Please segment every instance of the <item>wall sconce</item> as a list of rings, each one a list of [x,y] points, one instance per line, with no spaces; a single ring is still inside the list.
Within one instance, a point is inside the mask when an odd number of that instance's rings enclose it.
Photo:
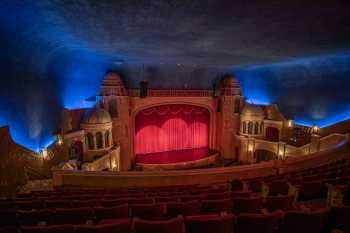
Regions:
[[[279,150],[278,155],[280,158],[283,158],[284,156],[283,150]]]
[[[57,144],[61,146],[63,144],[63,140],[61,135],[57,135]]]
[[[318,134],[320,129],[320,127],[318,126],[313,126],[312,129],[312,133],[314,134]]]
[[[117,166],[115,161],[114,160],[111,164],[111,168],[113,169],[117,168],[115,167]]]
[[[254,145],[250,144],[248,146],[248,152],[253,152],[253,146]]]
[[[293,120],[288,120],[287,125],[290,129],[291,128],[295,125],[294,124]]]

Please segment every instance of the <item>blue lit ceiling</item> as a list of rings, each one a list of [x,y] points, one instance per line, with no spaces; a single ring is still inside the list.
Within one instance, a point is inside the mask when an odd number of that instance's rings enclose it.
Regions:
[[[12,135],[17,142],[35,150],[45,146],[52,141],[51,130],[56,127],[61,107],[74,108],[91,106],[85,99],[96,94],[104,73],[110,68],[121,71],[128,87],[137,87],[140,80],[147,79],[153,88],[210,88],[224,72],[234,72],[240,81],[245,95],[249,101],[257,103],[277,103],[286,116],[304,124],[323,126],[349,118],[350,54],[350,38],[349,1],[327,0],[317,4],[307,0],[269,0],[265,1],[199,0],[138,0],[118,1],[102,0],[96,1],[78,0],[74,1],[48,0],[2,0],[0,4],[0,67],[1,71],[0,90],[0,125],[10,125]]]

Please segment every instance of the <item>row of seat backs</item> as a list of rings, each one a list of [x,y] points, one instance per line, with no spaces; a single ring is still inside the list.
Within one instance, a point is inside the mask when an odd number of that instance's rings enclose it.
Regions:
[[[199,185],[194,185],[172,186],[163,187],[141,188],[130,188],[108,189],[96,189],[70,190],[72,191],[66,190],[42,191],[36,191],[29,193],[21,193],[17,194],[17,198],[30,197],[41,197],[70,196],[93,195],[93,196],[116,195],[116,194],[121,195],[130,196],[143,194],[143,195],[147,194],[172,192],[187,192],[191,191],[195,192],[210,191],[215,192],[225,191],[230,189],[229,183],[219,183],[208,185],[203,186]]]
[[[341,230],[345,232],[349,232],[350,228],[348,219],[350,208],[346,208],[329,210],[324,209],[320,210],[315,210],[311,212],[288,211],[282,219],[274,214],[241,214],[237,216],[232,214],[220,215],[204,215],[183,217],[181,216],[168,220],[145,220],[137,218],[133,219],[122,219],[114,221],[106,221],[94,226],[84,225],[68,225],[41,227],[21,227],[22,233],[76,233],[89,233],[96,232],[105,233],[109,232],[122,233],[154,233],[158,232],[165,233],[214,233],[249,233],[253,232],[266,233],[274,233],[278,232],[285,233],[321,233],[334,228]]]
[[[318,180],[303,182],[299,185],[295,185],[291,184],[288,180],[280,179],[282,180],[277,180],[267,183],[262,180],[258,180],[252,181],[247,184],[241,181],[232,181],[232,190],[250,190],[253,192],[260,192],[265,196],[269,195],[271,196],[293,194],[291,195],[296,195],[290,190],[294,189],[298,194],[298,199],[302,201],[323,198],[327,197],[328,188],[331,184],[326,180]],[[350,176],[348,177],[338,178],[337,180],[343,182],[337,182],[344,185],[350,184]]]
[[[263,181],[266,183],[269,183],[278,180],[284,179],[289,181],[302,179],[304,181],[314,181],[317,175],[320,178],[325,178],[325,176],[330,175],[346,176],[350,176],[350,160],[346,159],[339,159],[341,160],[332,161],[329,163],[312,168],[305,170],[298,171],[275,175],[264,177],[260,177],[242,180],[243,181],[250,184],[250,189],[254,191],[261,192],[260,182]],[[232,187],[232,190],[238,190],[242,189],[242,185],[238,183]]]
[[[86,207],[70,209],[72,208],[47,209],[27,211],[17,211],[17,221],[22,225],[35,225],[40,222],[46,222],[49,224],[79,223],[91,220],[99,221],[103,219],[111,219],[126,218],[131,216],[135,217],[139,217],[147,219],[162,219],[174,217],[178,215],[183,215],[185,216],[212,213],[220,213],[224,212],[231,213],[261,213],[261,209],[265,208],[271,212],[277,210],[286,211],[292,209],[291,201],[291,197],[287,196],[279,196],[277,197],[268,197],[264,203],[260,197],[248,198],[238,198],[232,201],[232,199],[199,201],[183,202],[175,202],[152,204],[137,204],[128,206],[127,204],[113,207],[100,207],[90,208]],[[7,222],[13,222],[14,220],[9,219],[14,212],[0,212],[3,217],[1,218]]]
[[[227,199],[241,197],[250,197],[253,192],[238,191],[240,192],[234,192],[226,191],[228,192],[205,194],[190,195],[178,196],[166,196],[154,197],[130,198],[106,199],[98,200],[100,199],[82,200],[68,200],[64,199],[62,200],[58,199],[54,200],[33,200],[29,199],[26,201],[6,202],[0,203],[0,206],[4,209],[18,209],[29,210],[33,209],[54,208],[67,208],[105,206],[113,206],[127,203],[130,204],[150,204],[154,203],[175,202],[186,202],[194,200],[214,200]]]

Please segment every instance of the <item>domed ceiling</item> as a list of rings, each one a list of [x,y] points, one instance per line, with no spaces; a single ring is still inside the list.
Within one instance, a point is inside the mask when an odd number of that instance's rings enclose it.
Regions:
[[[349,1],[329,0],[316,2],[309,0],[254,0],[250,1],[242,0],[122,0],[118,1],[106,0],[93,1],[87,0],[64,1],[60,0],[2,0],[0,4],[0,59],[1,63],[0,100],[0,125],[10,125],[12,134],[16,141],[36,150],[50,142],[51,131],[57,123],[61,107],[76,108],[90,105],[83,100],[96,94],[104,74],[109,68],[120,71],[127,86],[136,88],[141,79],[147,79],[151,88],[210,88],[223,73],[235,73],[241,84],[244,94],[251,103],[277,103],[284,114],[300,123],[326,125],[349,118],[350,114],[350,51],[350,36]]]

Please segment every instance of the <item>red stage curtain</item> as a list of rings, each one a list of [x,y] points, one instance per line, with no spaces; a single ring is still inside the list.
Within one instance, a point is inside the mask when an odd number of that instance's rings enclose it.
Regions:
[[[209,111],[205,108],[189,105],[172,104],[159,106],[146,109],[138,113],[135,120],[135,146],[136,154],[142,154],[178,150],[208,147],[209,135]]]

